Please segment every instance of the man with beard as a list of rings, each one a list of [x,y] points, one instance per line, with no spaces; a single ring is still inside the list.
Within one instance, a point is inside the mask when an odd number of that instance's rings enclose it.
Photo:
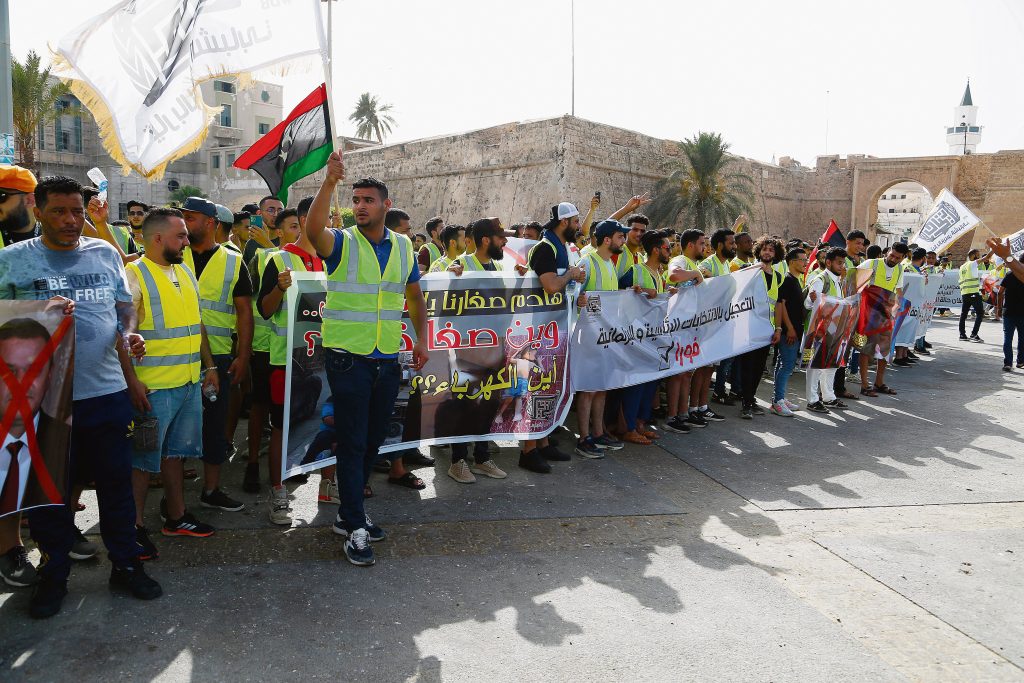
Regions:
[[[766,411],[757,404],[756,392],[764,371],[766,361],[771,347],[780,340],[784,315],[778,294],[783,278],[774,267],[776,255],[783,247],[778,239],[768,236],[762,236],[754,245],[754,253],[763,272],[770,308],[770,318],[775,329],[769,345],[751,350],[741,355],[738,360],[741,366],[742,392],[741,419],[752,419],[754,415],[764,415]]]
[[[580,230],[579,212],[572,203],[563,202],[551,208],[551,219],[544,225],[540,243],[531,248],[528,259],[530,267],[537,275],[542,286],[548,294],[564,292],[571,282],[583,282],[585,274],[582,268],[570,265],[568,245],[573,244]],[[523,442],[519,462],[521,468],[540,473],[548,473],[552,470],[548,461],[567,461],[571,456],[560,451],[546,438],[538,440],[527,440]]]
[[[737,255],[735,231],[729,229],[720,229],[712,233],[710,243],[714,253],[700,262],[699,268],[704,278],[719,277],[731,274],[731,262]],[[713,366],[706,366],[695,371],[691,395],[697,392],[695,405],[691,402],[690,413],[696,412],[696,416],[706,424],[712,421],[721,421],[725,418],[711,410],[708,405],[711,386]],[[719,362],[715,380],[715,401],[725,405],[733,405],[732,401],[725,392],[725,381],[730,374],[735,358],[729,358]]]
[[[680,287],[696,286],[704,282],[698,263],[704,250],[706,236],[702,231],[695,229],[687,229],[680,236],[681,253],[669,261],[668,269],[665,277],[668,283]],[[691,426],[705,427],[706,423],[690,414],[689,409],[692,380],[696,370],[690,370],[670,376],[666,381],[666,392],[668,404],[668,418],[663,427],[670,431],[682,434],[689,433]]]
[[[819,359],[812,359],[806,373],[806,398],[809,409],[815,412],[827,413],[834,408],[846,408],[847,404],[837,397],[834,390],[834,377],[837,372],[846,372],[844,367],[814,367],[821,364],[828,365],[834,364],[824,360],[824,353]],[[842,298],[842,282],[846,275],[846,264],[847,254],[845,249],[833,247],[825,250],[825,266],[817,277],[808,278],[807,289],[808,294],[804,302],[804,308],[810,311],[819,297]],[[811,330],[808,334],[818,334],[817,330]]]
[[[135,500],[137,541],[143,550],[141,560],[155,560],[159,554],[148,534],[143,515],[151,474],[161,473],[168,518],[181,520],[181,536],[209,537],[214,530],[185,511],[183,486],[185,457],[202,457],[202,390],[209,386],[219,390],[219,380],[201,318],[199,288],[192,272],[183,265],[183,252],[189,243],[187,229],[180,210],[155,207],[146,217],[141,227],[144,235],[145,255],[125,268],[140,331],[149,341],[146,357],[124,368],[132,403],[138,414],[136,429],[152,431],[143,448],[137,444],[133,454],[132,486]]]
[[[143,221],[150,207],[137,200],[129,200],[126,205],[126,209],[128,217],[128,221],[131,227],[132,235],[137,246],[143,245],[145,240],[142,227]]]
[[[37,183],[35,176],[29,170],[18,166],[0,165],[0,239],[0,247],[13,244],[21,241],[38,237],[40,233],[35,221],[30,214],[29,209],[34,206],[34,198],[32,193]]]
[[[903,269],[901,263],[909,252],[908,244],[896,242],[885,257],[869,259],[857,266],[858,285],[864,285],[861,307],[871,307],[874,320],[862,311],[857,331],[864,338],[859,349],[860,355],[859,361],[861,382],[861,395],[876,397],[880,394],[896,395],[896,391],[888,387],[883,381],[887,364],[886,358],[892,346],[893,316],[895,305],[901,298],[903,289]],[[872,358],[876,359],[876,373],[874,387],[869,383],[869,369]]]

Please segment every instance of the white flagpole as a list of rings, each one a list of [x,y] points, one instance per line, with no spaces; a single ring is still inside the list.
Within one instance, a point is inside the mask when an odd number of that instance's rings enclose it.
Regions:
[[[334,107],[332,83],[333,77],[333,16],[332,9],[334,0],[320,0],[327,2],[327,50],[324,65],[325,86],[329,124],[331,131],[332,150],[343,154],[343,150],[339,149],[337,141],[339,133],[336,123]],[[335,185],[334,194],[334,203],[340,211],[340,199],[338,189]]]

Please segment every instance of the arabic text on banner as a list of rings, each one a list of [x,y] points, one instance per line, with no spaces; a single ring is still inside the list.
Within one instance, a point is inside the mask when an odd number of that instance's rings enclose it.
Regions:
[[[957,239],[977,225],[981,221],[947,189],[943,189],[939,194],[930,212],[918,232],[910,242],[918,244],[921,248],[934,251],[940,254],[950,247]]]
[[[695,287],[684,287],[674,296],[663,295],[651,300],[631,290],[587,293],[587,307],[581,310],[572,338],[572,369],[573,389],[579,391],[600,391],[634,385],[669,376],[710,364],[768,344],[773,334],[765,281],[760,269],[752,268],[739,271],[730,276],[710,278]]]
[[[934,303],[941,281],[938,277],[926,277],[920,274],[913,274],[908,272],[904,274],[904,282],[903,293],[894,323],[893,346],[913,346],[915,341],[921,334],[921,328],[922,312],[927,308],[934,310]]]
[[[956,269],[944,271],[941,275],[940,282],[936,296],[935,308],[947,308],[959,310],[962,305],[962,297],[959,285],[959,273]]]

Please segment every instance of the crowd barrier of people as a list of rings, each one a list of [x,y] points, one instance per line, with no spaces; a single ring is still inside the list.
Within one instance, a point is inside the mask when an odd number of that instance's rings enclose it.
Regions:
[[[435,466],[435,458],[416,449],[379,455],[398,390],[401,319],[406,308],[416,335],[411,368],[424,366],[426,313],[419,282],[422,274],[504,270],[535,274],[548,293],[569,292],[582,308],[596,291],[628,290],[652,298],[751,268],[762,272],[775,330],[771,343],[710,366],[614,391],[576,393],[577,440],[565,447],[552,437],[522,442],[517,466],[538,474],[552,474],[552,464],[577,457],[596,460],[627,445],[646,448],[669,433],[682,434],[768,414],[789,418],[802,409],[823,414],[898,391],[885,382],[888,363],[909,367],[933,347],[923,336],[891,353],[891,331],[879,330],[852,343],[840,368],[807,370],[804,406],[788,390],[808,315],[818,297],[843,296],[858,279],[898,297],[905,272],[937,274],[950,267],[935,254],[900,242],[882,250],[858,230],[847,234],[845,247],[750,235],[742,215],[731,228],[655,230],[641,210],[648,196],[638,195],[601,220],[599,193],[584,216],[567,200],[554,205],[545,221],[504,226],[498,217],[461,222],[441,217],[415,219],[393,205],[385,184],[370,177],[350,183],[354,226],[345,228],[332,199],[345,171],[336,153],[318,192],[287,208],[273,195],[236,209],[194,196],[175,209],[127,201],[127,221],[114,220],[100,192],[66,176],[41,178],[18,166],[0,166],[0,299],[58,300],[76,324],[68,502],[0,516],[0,573],[10,586],[32,586],[31,616],[49,617],[60,611],[73,561],[96,557],[100,548],[74,525],[84,487],[96,488],[101,536],[112,564],[109,584],[144,600],[163,592],[145,568],[160,555],[146,511],[146,498],[159,489],[160,536],[206,538],[216,531],[193,507],[237,513],[246,506],[232,495],[221,474],[228,459],[245,458],[240,488],[247,493],[269,492],[269,522],[287,527],[292,521],[288,484],[281,475],[288,290],[295,272],[323,272],[328,284],[321,334],[331,397],[321,414],[324,445],[333,446],[337,464],[319,471],[318,503],[338,508],[332,531],[344,539],[343,554],[354,565],[374,564],[372,545],[387,535],[365,512],[372,471],[386,472],[389,483],[412,489],[425,488],[414,467]],[[963,304],[960,339],[976,342],[987,302],[1006,330],[1005,370],[1012,370],[1012,333],[1024,329],[1024,271],[1005,245],[992,239],[987,255],[973,250],[959,272]],[[461,484],[507,477],[484,442],[450,445],[447,475]],[[18,501],[17,458],[9,434],[0,455],[0,514],[9,495]],[[526,266],[510,267],[503,254],[510,235],[535,241]],[[44,559],[33,567],[22,538],[24,520]],[[774,379],[772,401],[761,404],[756,393],[764,376]],[[186,502],[186,480],[201,479],[198,501]],[[247,440],[236,446],[235,433],[247,414]],[[266,478],[261,474],[261,448],[267,439]],[[1024,368],[1024,354],[1018,345],[1016,368]],[[970,335],[964,328],[971,312],[976,316]]]

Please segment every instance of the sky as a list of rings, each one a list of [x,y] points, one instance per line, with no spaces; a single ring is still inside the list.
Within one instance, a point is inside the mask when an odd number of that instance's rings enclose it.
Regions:
[[[979,153],[1024,147],[1024,91],[1020,67],[1024,64],[1024,3],[1019,0],[819,2],[722,0],[718,2],[575,0],[575,115],[665,139],[682,139],[703,131],[720,132],[736,154],[765,161],[788,155],[812,167],[817,155],[854,153],[886,157],[946,155],[945,133],[968,78],[983,130]],[[397,123],[388,143],[451,134],[516,121],[556,117],[572,111],[571,0],[520,0],[502,3],[461,0],[339,0],[334,6],[335,61],[333,91],[341,134],[354,134],[354,125],[345,120],[363,91],[391,104]],[[111,0],[11,0],[12,52],[21,60],[30,48],[42,53],[84,20],[117,4]],[[318,70],[270,79],[285,86],[285,112],[323,80]]]

